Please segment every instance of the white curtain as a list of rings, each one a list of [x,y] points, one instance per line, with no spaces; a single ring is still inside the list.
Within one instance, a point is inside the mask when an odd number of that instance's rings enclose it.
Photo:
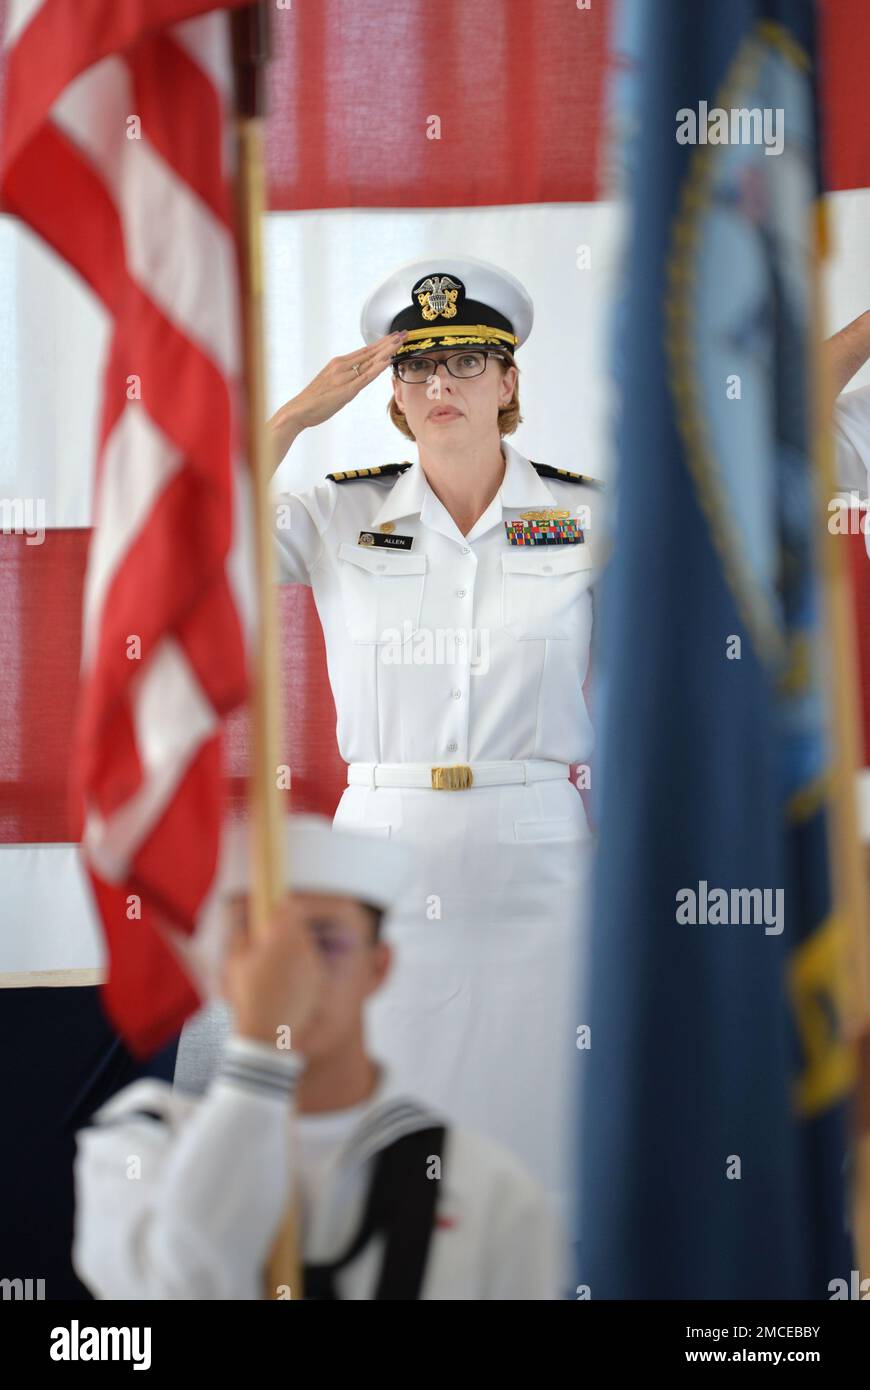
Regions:
[[[441,251],[466,254],[503,264],[527,284],[536,304],[536,322],[531,339],[518,355],[524,422],[514,441],[534,458],[599,476],[606,472],[605,441],[608,404],[605,337],[618,251],[617,218],[611,206],[592,204],[531,206],[439,211],[340,211],[270,214],[266,220],[268,394],[270,412],[301,389],[331,357],[360,347],[359,312],[369,289],[403,262]],[[48,526],[89,525],[92,465],[106,319],[89,294],[38,240],[7,218],[0,218],[0,356],[5,381],[0,403],[0,495],[44,498]],[[281,475],[304,487],[332,470],[414,457],[413,446],[396,431],[385,416],[390,384],[386,373],[334,419],[300,437]],[[589,247],[591,268],[578,268],[583,247]]]

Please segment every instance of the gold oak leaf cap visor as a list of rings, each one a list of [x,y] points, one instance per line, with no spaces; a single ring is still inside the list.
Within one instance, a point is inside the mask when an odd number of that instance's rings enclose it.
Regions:
[[[494,264],[468,257],[438,256],[412,262],[398,269],[370,294],[362,309],[361,330],[365,343],[371,343],[387,333],[406,330],[407,336],[392,360],[451,347],[482,346],[514,352],[530,335],[534,312],[531,297],[517,278]]]

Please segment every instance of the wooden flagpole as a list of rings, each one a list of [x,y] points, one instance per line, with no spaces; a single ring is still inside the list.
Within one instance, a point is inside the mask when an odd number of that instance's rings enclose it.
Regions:
[[[241,268],[247,453],[252,477],[259,624],[252,694],[253,764],[249,795],[254,836],[251,911],[252,930],[263,932],[271,913],[288,887],[283,853],[282,806],[277,780],[280,751],[280,694],[272,518],[268,494],[273,462],[267,444],[264,334],[262,224],[265,207],[264,143],[263,130],[265,107],[264,78],[268,52],[268,15],[262,1],[231,12],[236,95],[237,165],[237,205]],[[266,1298],[302,1297],[295,1208],[290,1206],[269,1259],[265,1280]]]

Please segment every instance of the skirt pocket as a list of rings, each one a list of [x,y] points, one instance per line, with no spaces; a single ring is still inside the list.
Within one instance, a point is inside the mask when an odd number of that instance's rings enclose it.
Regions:
[[[567,817],[556,819],[543,819],[515,820],[514,829],[517,841],[524,842],[552,842],[575,841],[581,838],[580,827],[575,819]]]

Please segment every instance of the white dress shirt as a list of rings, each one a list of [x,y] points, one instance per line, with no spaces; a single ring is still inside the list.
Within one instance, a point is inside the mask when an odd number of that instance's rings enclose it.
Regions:
[[[463,535],[431,487],[418,461],[400,476],[337,482],[327,480],[306,492],[275,497],[280,581],[310,584],[324,632],[329,672],[338,715],[338,744],[348,763],[472,763],[476,761],[542,759],[565,763],[582,761],[591,750],[591,728],[581,690],[586,675],[592,619],[593,544],[602,495],[594,486],[541,477],[522,454],[502,440],[506,469],[499,491],[467,536]],[[527,511],[562,509],[586,522],[583,543],[533,546],[510,545],[503,523]],[[411,549],[359,545],[359,535],[385,526],[412,539]]]

